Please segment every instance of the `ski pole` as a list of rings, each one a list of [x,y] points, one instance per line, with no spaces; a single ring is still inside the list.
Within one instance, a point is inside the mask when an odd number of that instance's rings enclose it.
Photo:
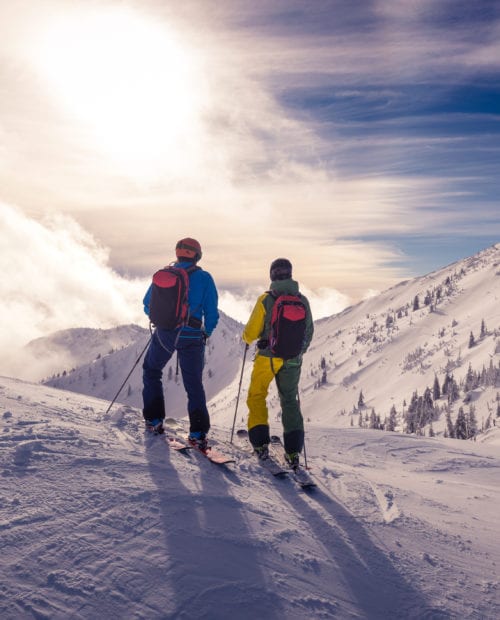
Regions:
[[[306,470],[309,469],[307,462],[307,455],[306,448],[305,435],[304,438],[304,443],[303,447],[304,459],[304,465]]]
[[[304,442],[303,447],[304,461],[304,465],[306,470],[308,469],[307,458],[306,446],[305,437],[305,432],[304,435]],[[299,391],[297,388],[297,399],[300,411],[301,411],[301,415],[302,415],[300,399]]]
[[[244,369],[246,357],[249,346],[247,343],[245,346],[242,366],[239,384],[237,397],[234,418],[231,432],[230,443],[234,442],[233,441],[233,437],[236,420],[238,407],[240,395]]]
[[[142,357],[149,345],[152,339],[152,335],[148,341],[144,348],[135,362],[133,366],[114,397],[107,409],[104,415],[107,415],[118,397],[129,378]]]

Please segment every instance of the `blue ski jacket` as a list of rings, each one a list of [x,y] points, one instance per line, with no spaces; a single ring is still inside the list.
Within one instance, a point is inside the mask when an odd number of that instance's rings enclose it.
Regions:
[[[180,337],[200,337],[201,330],[206,333],[207,337],[211,335],[217,324],[219,319],[218,304],[218,293],[213,279],[210,273],[200,268],[189,274],[189,280],[188,303],[190,311],[190,316],[198,319],[204,323],[203,328],[199,329],[188,326],[184,326],[181,331]],[[143,300],[145,314],[149,317],[149,309],[152,285],[150,285]],[[175,267],[187,269],[193,264],[187,261],[174,263]]]

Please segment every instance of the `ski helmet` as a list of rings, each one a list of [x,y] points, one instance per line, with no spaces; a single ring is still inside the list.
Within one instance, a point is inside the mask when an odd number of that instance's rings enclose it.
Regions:
[[[200,243],[196,240],[192,238],[185,238],[178,241],[175,249],[177,258],[190,260],[196,262],[200,260],[202,256],[202,252]]]

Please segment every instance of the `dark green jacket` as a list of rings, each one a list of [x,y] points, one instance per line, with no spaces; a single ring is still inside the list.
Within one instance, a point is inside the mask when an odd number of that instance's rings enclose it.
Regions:
[[[268,340],[269,336],[272,311],[276,298],[267,291],[259,297],[255,305],[251,315],[246,325],[242,336],[244,341],[249,344],[256,340]],[[274,292],[281,294],[296,295],[299,291],[299,287],[297,282],[291,278],[284,280],[279,280],[271,282],[270,289]],[[304,342],[302,353],[307,350],[311,342],[314,331],[313,321],[309,303],[306,297],[301,294],[301,298],[306,308],[306,326]],[[259,354],[266,356],[273,357],[272,352],[267,348],[259,349]]]

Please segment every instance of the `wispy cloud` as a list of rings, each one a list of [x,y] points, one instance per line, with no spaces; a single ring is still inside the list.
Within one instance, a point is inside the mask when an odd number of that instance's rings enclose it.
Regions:
[[[172,33],[192,56],[198,80],[199,112],[196,122],[187,125],[172,149],[165,148],[166,132],[158,131],[155,150],[163,155],[153,176],[135,176],[95,143],[89,126],[74,116],[52,92],[50,80],[40,70],[34,46],[53,17],[68,14],[67,2],[41,0],[0,6],[0,32],[5,96],[0,97],[0,179],[3,199],[18,205],[37,218],[48,211],[69,213],[110,251],[109,265],[120,273],[145,277],[160,264],[170,261],[175,240],[188,234],[199,238],[204,247],[204,264],[214,275],[220,287],[238,296],[265,284],[269,262],[281,254],[292,258],[300,281],[321,299],[323,287],[356,301],[369,289],[382,289],[419,271],[418,255],[410,255],[404,239],[434,234],[439,227],[457,236],[457,245],[473,231],[478,243],[499,231],[498,197],[498,113],[490,103],[498,99],[498,45],[500,17],[497,3],[434,2],[427,0],[352,2],[341,0],[326,2],[229,0],[209,9],[207,3],[192,1],[176,6],[157,1],[126,3],[136,17]],[[70,11],[86,10],[88,3],[75,2]],[[92,11],[110,7],[106,2],[92,2]],[[123,135],[136,135],[123,121]]]

